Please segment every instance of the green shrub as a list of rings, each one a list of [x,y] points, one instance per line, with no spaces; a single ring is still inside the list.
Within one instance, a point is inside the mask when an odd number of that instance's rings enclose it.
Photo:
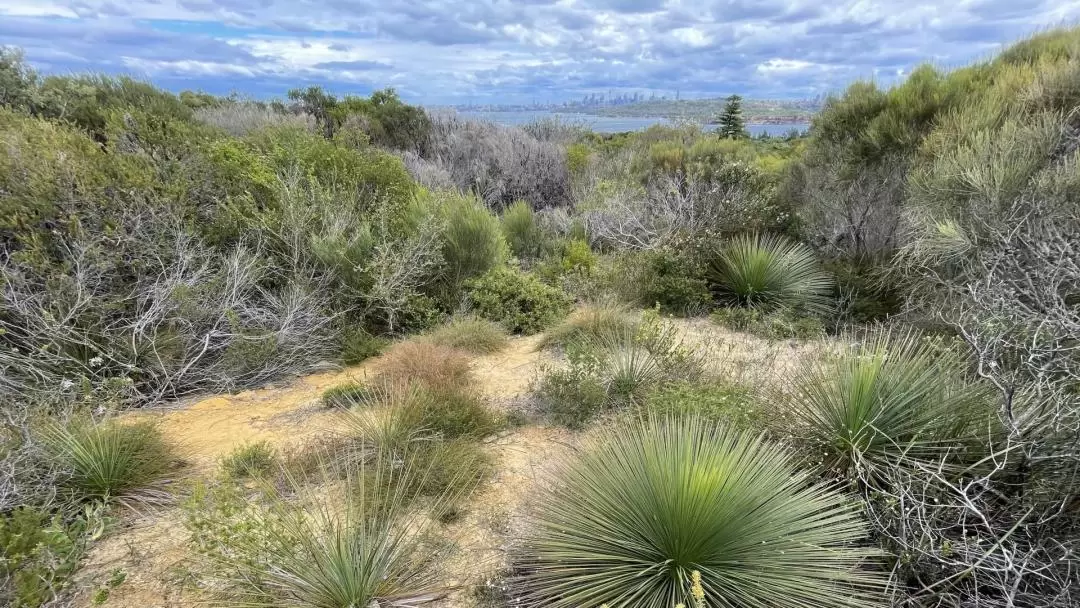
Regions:
[[[756,308],[723,307],[714,311],[710,317],[715,323],[736,331],[744,331],[770,339],[788,339],[809,340],[825,336],[825,329],[821,320],[815,317],[798,315],[789,309],[781,309],[769,312]]]
[[[611,259],[601,279],[618,298],[634,305],[651,308],[658,305],[666,313],[684,316],[695,316],[711,307],[712,297],[700,263],[688,246],[677,250],[668,248],[621,254]]]
[[[785,306],[820,310],[828,307],[832,284],[830,277],[819,268],[812,251],[804,245],[776,235],[743,235],[732,239],[721,246],[710,261],[710,278],[719,299],[731,305],[763,308],[770,311]]]
[[[448,324],[436,330],[429,335],[429,339],[435,344],[479,355],[495,353],[505,348],[508,342],[507,331],[492,321],[467,317],[454,319]]]
[[[341,340],[341,360],[347,365],[355,365],[380,354],[389,343],[386,339],[374,336],[362,328],[350,327],[343,332]]]
[[[525,201],[517,201],[502,212],[501,223],[502,232],[512,254],[518,259],[526,263],[539,257],[544,253],[548,246],[546,235],[538,224],[532,208]]]
[[[117,499],[149,502],[161,500],[167,495],[155,486],[162,481],[165,474],[173,464],[174,457],[159,429],[151,422],[122,423],[116,420],[109,420],[96,424],[78,420],[63,426],[55,425],[46,431],[45,439],[48,449],[68,475],[65,482],[79,500],[104,500]]]
[[[82,530],[77,526],[65,525],[62,519],[24,506],[0,516],[0,604],[14,608],[33,608],[49,605],[69,586],[71,575],[77,570],[82,547]]]
[[[579,347],[573,347],[567,350],[570,363],[567,368],[549,371],[541,378],[534,390],[539,407],[552,423],[575,429],[581,429],[608,406],[607,390],[594,368],[574,360],[578,356],[589,356],[581,353]]]
[[[600,605],[669,608],[677,603],[694,605],[690,593],[691,573],[699,570],[705,605],[798,607],[881,606],[884,577],[863,567],[869,552],[858,548],[867,531],[858,506],[842,494],[812,481],[796,469],[784,450],[759,439],[692,418],[637,422],[621,426],[587,440],[583,450],[559,468],[553,484],[540,486],[532,498],[533,516],[521,546],[521,598],[523,604],[556,608]]]
[[[259,441],[244,444],[234,449],[221,460],[221,467],[225,474],[233,479],[254,478],[260,478],[266,476],[275,469],[277,462],[277,451],[266,441]]]
[[[718,383],[699,384],[690,382],[678,382],[663,386],[648,395],[639,410],[644,417],[662,420],[667,418],[696,416],[707,422],[744,431],[761,431],[768,426],[769,421],[765,411],[759,406],[748,387]]]
[[[571,303],[569,296],[559,289],[546,285],[533,276],[511,268],[497,267],[486,274],[467,283],[467,301],[472,311],[480,317],[496,322],[512,333],[531,334],[541,331],[563,317],[569,310]]]
[[[579,143],[568,145],[567,152],[567,166],[572,176],[581,176],[588,166],[591,153],[587,145]]]
[[[966,380],[966,364],[960,356],[930,339],[910,332],[897,334],[881,333],[865,344],[830,359],[807,366],[795,375],[792,387],[782,393],[781,401],[794,413],[803,433],[820,455],[822,466],[830,471],[876,483],[881,468],[908,459],[936,458],[945,454],[954,462],[979,453],[978,435],[986,432],[993,416],[986,387]]]
[[[457,297],[463,284],[470,279],[480,276],[494,268],[506,259],[507,247],[497,218],[478,200],[467,197],[452,197],[442,208],[446,228],[443,238],[442,255],[445,266],[442,276],[446,284],[446,294],[451,301]]]

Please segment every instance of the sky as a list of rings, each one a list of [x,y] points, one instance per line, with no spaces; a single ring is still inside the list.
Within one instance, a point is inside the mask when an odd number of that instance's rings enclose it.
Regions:
[[[97,72],[131,74],[175,91],[190,89],[220,94],[235,92],[258,98],[280,97],[293,87],[320,84],[337,93],[365,94],[391,85],[409,102],[428,104],[559,102],[593,94],[652,94],[695,98],[738,93],[751,98],[799,99],[837,92],[856,79],[872,79],[886,86],[926,61],[947,69],[989,57],[1005,44],[1043,28],[1080,23],[1080,0],[554,0],[0,0],[0,44],[21,47],[30,63],[44,74]]]

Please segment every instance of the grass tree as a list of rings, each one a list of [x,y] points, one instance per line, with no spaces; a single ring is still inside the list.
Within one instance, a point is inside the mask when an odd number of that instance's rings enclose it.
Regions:
[[[865,343],[837,355],[811,364],[796,373],[790,390],[783,391],[781,398],[796,415],[803,435],[821,449],[821,461],[828,470],[874,482],[881,467],[909,458],[956,461],[980,446],[979,435],[993,430],[993,412],[985,386],[965,380],[964,360],[938,340],[928,339],[915,332],[879,332]]]
[[[745,234],[733,238],[721,246],[709,263],[709,272],[713,287],[719,299],[729,305],[756,307],[772,310],[783,307],[800,307],[820,311],[828,306],[832,282],[830,276],[820,268],[810,247],[782,236],[767,234]]]
[[[579,455],[560,465],[552,482],[535,496],[530,530],[521,545],[519,590],[521,605],[557,608],[600,605],[669,608],[678,604],[697,605],[692,590],[695,572],[699,573],[704,605],[724,606],[823,607],[880,605],[880,578],[861,566],[871,553],[858,547],[867,531],[857,506],[841,493],[814,483],[793,467],[785,451],[754,436],[735,432],[691,417],[631,422],[590,438]]]

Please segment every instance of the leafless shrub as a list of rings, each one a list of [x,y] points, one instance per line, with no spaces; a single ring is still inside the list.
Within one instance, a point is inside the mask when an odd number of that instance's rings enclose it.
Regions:
[[[221,129],[234,136],[243,136],[251,132],[269,127],[284,126],[300,127],[313,133],[316,127],[314,116],[304,113],[288,113],[279,111],[264,105],[246,102],[228,103],[213,107],[200,108],[194,113],[197,119],[207,124]]]
[[[557,117],[546,117],[524,124],[522,129],[537,140],[543,142],[560,144],[565,146],[575,141],[579,136],[588,131],[588,127],[581,121],[572,121]]]
[[[899,557],[895,583],[899,605],[1000,606],[1074,606],[1080,601],[1080,392],[1080,231],[1080,217],[1059,178],[1070,184],[1071,177],[1053,169],[1030,183],[1027,193],[1003,205],[985,201],[980,213],[965,215],[965,224],[913,214],[908,242],[896,258],[896,272],[907,279],[912,312],[932,315],[955,330],[969,347],[977,374],[998,389],[1002,434],[990,437],[993,456],[956,474],[935,463],[896,463],[889,481],[869,504],[871,517],[887,546]]]
[[[798,197],[801,201],[798,213],[808,240],[825,253],[852,259],[862,259],[891,254],[897,243],[896,239],[900,224],[907,177],[907,162],[899,158],[891,158],[862,168],[853,176],[844,174],[838,161],[825,160],[824,165],[810,169],[803,168],[799,175]]]
[[[432,190],[451,189],[457,188],[457,184],[454,180],[449,170],[444,166],[435,161],[423,158],[418,153],[407,151],[400,154],[406,169],[414,180],[419,184]]]
[[[753,228],[754,219],[769,205],[769,194],[738,180],[712,180],[691,174],[678,173],[673,175],[661,175],[651,180],[647,188],[643,189],[624,183],[609,187],[602,203],[596,208],[585,213],[586,228],[591,238],[600,245],[628,249],[651,249],[670,244],[679,236],[730,233]]]
[[[570,182],[565,153],[561,145],[538,140],[520,128],[499,126],[492,123],[468,121],[452,115],[434,115],[432,119],[430,158],[446,169],[459,189],[474,192],[482,198],[489,207],[499,210],[518,200],[524,200],[537,209],[547,207],[568,205],[571,201]]]

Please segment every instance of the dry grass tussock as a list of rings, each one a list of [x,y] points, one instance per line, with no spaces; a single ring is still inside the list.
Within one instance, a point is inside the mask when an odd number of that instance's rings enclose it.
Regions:
[[[470,357],[465,353],[454,348],[420,340],[412,340],[395,345],[379,360],[377,369],[384,379],[393,382],[415,382],[423,384],[433,389],[450,389],[472,384]]]

